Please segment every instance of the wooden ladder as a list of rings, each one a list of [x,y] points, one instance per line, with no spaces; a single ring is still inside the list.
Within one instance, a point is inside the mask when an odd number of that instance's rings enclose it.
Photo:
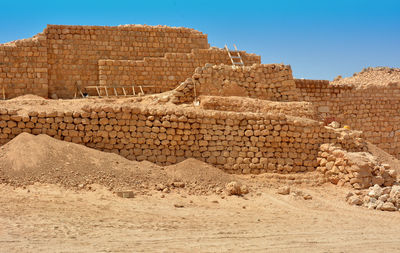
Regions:
[[[142,86],[135,86],[139,88],[138,92],[135,91],[135,87],[133,84],[131,87],[127,86],[118,86],[112,85],[114,86],[87,86],[82,89],[85,90],[95,90],[97,94],[97,97],[107,97],[114,96],[116,97],[123,96],[125,97],[130,96],[145,95],[144,91]],[[88,93],[87,92],[83,92],[81,87],[76,83],[75,86],[76,90],[75,91],[74,98],[78,98],[77,97],[79,93],[83,99],[84,98],[88,97]],[[122,94],[118,93],[118,89],[122,90]],[[148,87],[155,87],[153,86],[145,86]],[[129,90],[131,90],[131,94],[130,95]],[[110,92],[108,91],[111,90]]]
[[[238,52],[237,48],[235,44],[234,45],[235,50],[230,50],[225,44],[225,48],[232,63],[232,65],[237,66],[244,66],[244,63],[241,56],[239,50]]]

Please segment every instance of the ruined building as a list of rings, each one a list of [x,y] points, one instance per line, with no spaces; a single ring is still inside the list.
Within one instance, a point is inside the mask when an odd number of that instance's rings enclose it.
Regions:
[[[290,65],[274,64],[261,64],[261,56],[240,51],[240,58],[243,64],[232,64],[232,56],[224,49],[210,47],[206,35],[193,29],[156,26],[129,25],[113,27],[49,25],[43,32],[29,39],[20,40],[0,45],[0,88],[6,101],[0,102],[0,143],[5,143],[20,133],[47,134],[56,138],[78,143],[101,150],[117,153],[129,159],[146,160],[160,164],[172,164],[190,157],[205,161],[232,173],[291,173],[321,171],[333,182],[350,183],[359,187],[368,186],[377,180],[382,184],[391,180],[386,168],[379,171],[379,164],[375,164],[367,173],[356,173],[350,169],[351,161],[334,156],[341,152],[368,152],[365,140],[375,144],[396,157],[400,158],[400,104],[400,83],[392,82],[378,85],[335,84],[325,80],[294,79]],[[134,88],[148,96],[119,99],[89,99],[96,94],[95,87],[126,87],[123,91],[133,95]],[[48,98],[71,99],[82,91],[90,95],[88,99],[62,100],[45,100],[28,109],[20,107],[12,98],[26,94],[32,94]],[[342,126],[347,125],[351,130],[324,126],[334,121]],[[68,105],[61,109],[59,104]],[[332,164],[328,162],[339,160]]]

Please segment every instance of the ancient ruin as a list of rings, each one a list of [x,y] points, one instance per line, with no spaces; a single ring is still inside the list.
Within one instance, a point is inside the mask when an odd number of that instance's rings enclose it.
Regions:
[[[293,79],[291,66],[278,64],[261,64],[261,56],[240,51],[244,66],[233,66],[227,50],[210,47],[205,34],[192,29],[184,28],[129,25],[114,27],[49,25],[44,31],[32,38],[7,43],[0,46],[0,84],[5,100],[30,93],[47,98],[72,98],[83,91],[89,97],[98,95],[95,89],[84,89],[93,86],[109,86],[109,96],[117,95],[124,97],[121,87],[125,87],[125,94],[159,94],[154,96],[135,97],[124,100],[90,99],[84,100],[42,101],[43,109],[39,106],[23,112],[9,100],[2,102],[0,142],[4,144],[22,132],[37,134],[43,133],[56,138],[82,144],[102,150],[114,152],[133,160],[146,160],[160,164],[172,164],[191,157],[205,161],[234,173],[251,173],[274,172],[289,173],[315,170],[318,166],[317,156],[323,143],[340,144],[343,149],[350,151],[368,151],[354,137],[370,142],[399,158],[400,151],[398,115],[400,90],[399,85],[391,80],[385,85],[371,84],[365,87],[343,82],[329,84],[330,81]],[[353,129],[343,132],[324,126],[334,120]],[[56,103],[69,103],[65,110],[57,109]],[[352,130],[361,130],[362,134],[354,134]],[[105,88],[99,92],[106,98]],[[252,99],[237,99],[238,96]]]
[[[334,81],[297,79],[293,77],[291,66],[282,64],[262,64],[260,55],[226,48],[210,47],[206,34],[189,28],[139,25],[127,25],[111,27],[97,26],[48,25],[43,31],[32,38],[0,44],[0,156],[0,184],[24,188],[36,183],[60,185],[67,188],[92,190],[99,184],[123,197],[160,193],[161,198],[170,193],[233,195],[243,196],[261,189],[266,191],[265,181],[277,187],[277,194],[292,196],[296,200],[309,201],[314,198],[307,192],[296,190],[296,185],[336,187],[350,192],[341,198],[351,204],[384,211],[400,211],[400,188],[397,174],[400,170],[400,69],[383,67],[366,69],[350,78],[337,77]],[[175,203],[173,208],[184,208],[183,204]]]

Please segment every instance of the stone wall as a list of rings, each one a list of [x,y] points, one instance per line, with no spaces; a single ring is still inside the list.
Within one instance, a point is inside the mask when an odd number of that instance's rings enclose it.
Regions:
[[[241,66],[217,65],[205,64],[207,66],[196,68],[194,75],[176,88],[178,100],[182,103],[192,102],[196,97],[203,95],[222,96],[237,96],[284,102],[289,101],[299,101],[299,93],[292,76],[292,71],[290,65],[274,64],[254,64],[250,66],[239,67]]]
[[[400,83],[383,86],[378,86],[370,85],[361,87],[357,87],[353,85],[332,85],[327,81],[303,80],[295,80],[296,86],[300,91],[302,100],[314,103],[322,120],[328,119],[338,121],[343,125],[347,125],[354,129],[363,131],[365,139],[400,159]]]
[[[150,92],[159,92],[173,89],[181,82],[192,75],[195,68],[209,63],[216,64],[232,64],[225,50],[210,47],[207,40],[207,35],[193,29],[158,26],[128,25],[115,27],[93,26],[48,25],[42,34],[33,38],[0,45],[0,88],[4,88],[6,92],[6,98],[11,98],[29,93],[46,97],[56,95],[61,98],[71,98],[76,90],[76,83],[79,87],[102,85],[129,85],[154,86]],[[261,57],[241,51],[245,65],[261,62]]]
[[[48,25],[44,32],[47,36],[48,44],[49,80],[49,94],[55,93],[60,97],[71,97],[74,92],[76,81],[80,86],[98,85],[98,61],[101,59],[124,60],[140,60],[146,57],[163,57],[167,52],[180,53],[190,53],[192,49],[205,49],[209,47],[206,35],[193,29],[135,25],[120,26],[116,27],[92,26],[80,26]]]
[[[3,99],[3,88],[5,93],[5,97],[8,98],[30,93],[47,97],[48,82],[47,53],[46,39],[41,33],[32,38],[20,40],[4,44],[0,44],[0,99]]]
[[[0,143],[5,143],[23,131],[35,134],[46,134],[55,138],[82,144],[96,149],[117,153],[129,159],[139,160],[147,160],[161,165],[172,164],[191,157],[207,162],[232,173],[254,173],[267,172],[290,173],[315,170],[318,164],[317,159],[319,147],[322,143],[336,142],[338,137],[336,133],[329,130],[316,121],[297,118],[280,114],[224,112],[189,108],[154,106],[150,107],[130,104],[117,106],[104,105],[94,102],[74,111],[42,111],[39,104],[25,114],[20,111],[9,109],[2,104],[0,108]],[[349,146],[353,142],[348,140]]]
[[[195,69],[209,63],[213,65],[220,64],[232,65],[226,50],[214,48],[208,49],[195,49],[190,53],[166,53],[164,57],[152,58],[146,57],[142,60],[137,61],[133,60],[99,60],[99,64],[100,85],[108,86],[112,85],[131,86],[132,84],[146,87],[147,93],[158,93],[174,89],[182,82],[193,75]],[[253,54],[248,54],[241,50],[241,55],[246,66],[256,63],[261,64],[261,57]]]
[[[209,65],[203,68],[198,68],[193,76],[195,82],[198,95],[242,96],[263,99],[273,101],[297,101],[298,96],[293,79],[290,65],[272,64],[257,64],[249,67],[242,67],[223,65],[213,66]]]

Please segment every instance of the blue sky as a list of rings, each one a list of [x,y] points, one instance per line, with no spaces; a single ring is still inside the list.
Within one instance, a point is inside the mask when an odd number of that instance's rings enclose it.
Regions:
[[[158,1],[107,1],[99,0],[95,1],[57,0],[48,1],[0,0],[0,43],[29,37],[43,30],[47,24],[102,25],[138,24],[180,26],[191,27],[208,34],[210,46],[222,47],[226,44],[231,45],[235,43],[239,49],[262,55],[262,63],[284,63],[292,66],[294,76],[299,78],[322,79],[333,79],[336,75],[349,76],[365,67],[372,66],[383,66],[400,67],[400,0],[335,0],[313,0],[235,1],[207,1],[172,0]]]

